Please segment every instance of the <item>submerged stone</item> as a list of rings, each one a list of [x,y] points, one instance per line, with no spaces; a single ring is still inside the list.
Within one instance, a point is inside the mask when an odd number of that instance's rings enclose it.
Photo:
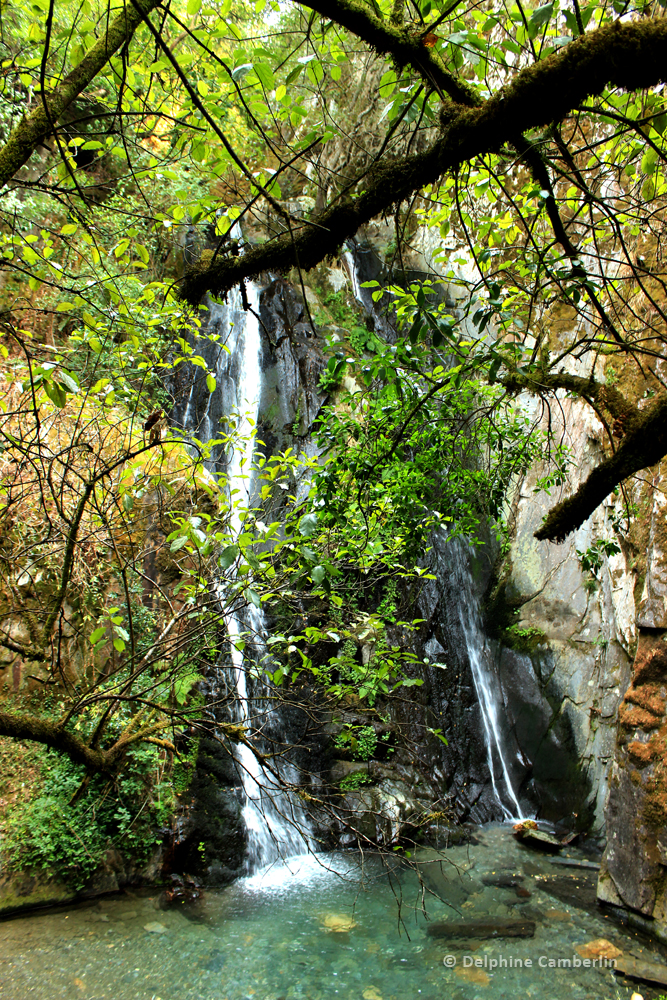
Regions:
[[[524,879],[522,875],[514,875],[502,874],[498,875],[493,874],[482,877],[482,882],[485,886],[489,886],[503,888],[516,888]]]
[[[591,959],[598,959],[602,958],[611,960],[619,957],[623,954],[621,950],[605,939],[599,938],[581,945],[576,946],[575,950],[581,957]]]
[[[357,926],[357,922],[349,915],[336,913],[330,913],[322,916],[320,920],[325,930],[329,932],[338,933],[345,933]]]
[[[663,986],[667,986],[667,967],[661,964],[635,959],[631,957],[622,956],[616,960],[616,971],[631,978],[652,983],[656,983]]]
[[[460,937],[485,938],[512,937],[534,937],[536,924],[532,921],[515,919],[488,918],[468,921],[451,921],[432,923],[427,928],[428,935],[434,937]]]

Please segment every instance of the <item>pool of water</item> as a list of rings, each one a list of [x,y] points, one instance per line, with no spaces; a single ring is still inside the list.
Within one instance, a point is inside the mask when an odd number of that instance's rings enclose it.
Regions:
[[[594,902],[595,870],[554,864],[552,859],[516,842],[507,826],[490,826],[478,831],[474,843],[453,847],[443,855],[423,850],[409,860],[418,864],[421,877],[394,858],[389,868],[380,859],[352,854],[324,855],[294,859],[206,896],[196,912],[158,909],[158,894],[111,897],[88,905],[7,920],[0,925],[0,996],[20,1000],[306,1000],[467,1000],[522,997],[629,1000],[635,990],[649,1000],[667,991],[629,984],[606,967],[557,967],[558,959],[578,960],[587,943],[602,938],[629,957],[665,963],[662,951],[597,911]],[[515,918],[536,923],[533,938],[452,939],[429,936],[426,928],[436,922],[483,919],[490,921]],[[585,859],[581,851],[568,850],[571,861]]]

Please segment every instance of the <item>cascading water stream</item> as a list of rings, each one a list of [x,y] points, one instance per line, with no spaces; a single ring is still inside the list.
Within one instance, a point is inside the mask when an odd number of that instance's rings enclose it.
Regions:
[[[514,819],[523,820],[525,817],[513,785],[503,745],[498,718],[499,704],[494,688],[499,686],[492,669],[489,642],[483,631],[478,599],[471,569],[472,549],[459,539],[450,539],[447,548],[452,574],[455,579],[454,593],[457,601],[457,612],[465,643],[483,723],[489,771],[494,795],[507,820]]]
[[[309,825],[298,799],[287,792],[283,786],[295,783],[296,774],[288,764],[277,765],[272,772],[265,768],[249,746],[239,742],[236,752],[243,789],[243,817],[247,832],[248,865],[251,872],[276,860],[307,852],[309,844]],[[247,290],[249,310],[237,314],[235,343],[232,354],[237,366],[236,391],[239,418],[237,426],[238,443],[233,447],[228,466],[228,487],[232,504],[231,523],[232,536],[237,537],[243,529],[242,512],[248,508],[252,497],[252,462],[254,447],[254,432],[257,422],[261,392],[261,340],[259,326],[259,288],[251,282]],[[250,604],[242,616],[234,614],[226,615],[236,692],[236,719],[251,732],[258,729],[257,717],[265,724],[279,711],[270,703],[267,685],[263,683],[261,662],[267,653],[264,615],[259,609]],[[256,664],[238,648],[242,637],[248,640],[248,648],[254,647]],[[253,672],[252,683],[255,689],[255,699],[251,696],[248,683]],[[270,708],[258,708],[258,697]],[[279,720],[274,718],[272,729],[280,729]]]
[[[230,526],[232,538],[237,539],[243,529],[244,514],[253,498],[252,463],[261,393],[261,338],[259,326],[259,289],[253,282],[247,285],[248,310],[243,309],[240,292],[230,292],[226,304],[209,303],[208,330],[218,332],[219,341],[213,342],[214,356],[208,361],[216,370],[216,390],[206,400],[203,413],[197,414],[192,388],[188,397],[182,421],[185,430],[194,431],[202,442],[212,441],[217,435],[219,420],[236,415],[236,441],[225,462],[231,507]],[[297,796],[289,792],[289,786],[297,783],[296,770],[286,762],[264,767],[249,745],[238,743],[234,751],[242,787],[242,813],[247,833],[248,870],[253,872],[279,859],[307,853],[310,845],[309,823]],[[281,744],[282,727],[279,708],[272,702],[268,685],[264,682],[262,661],[267,655],[267,629],[262,611],[250,605],[241,612],[226,611],[225,619],[231,650],[231,679],[234,696],[233,720],[244,727],[249,738],[258,749],[271,754],[264,732],[270,728],[272,740]],[[208,463],[214,473],[219,469],[219,461],[213,455]],[[220,602],[225,607],[226,595],[220,587]]]
[[[456,586],[452,589],[456,595],[459,622],[467,653],[483,723],[489,773],[494,796],[506,819],[521,819],[525,818],[514,789],[503,745],[499,723],[499,705],[494,689],[494,679],[488,641],[483,631],[478,599],[475,590],[471,569],[472,549],[455,538],[446,544],[450,560],[449,567],[456,579]],[[353,295],[378,326],[377,311],[370,289],[362,289],[358,271],[360,255],[356,246],[352,246],[342,255],[350,275]]]

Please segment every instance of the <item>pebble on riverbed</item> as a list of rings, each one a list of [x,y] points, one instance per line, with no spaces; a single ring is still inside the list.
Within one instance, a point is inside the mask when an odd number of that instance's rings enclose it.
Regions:
[[[144,930],[150,933],[162,934],[167,932],[167,928],[162,924],[158,922],[150,922],[144,925]]]

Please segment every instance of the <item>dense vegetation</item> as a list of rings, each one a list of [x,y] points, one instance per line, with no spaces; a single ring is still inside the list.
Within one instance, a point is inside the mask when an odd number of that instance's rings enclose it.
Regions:
[[[408,646],[400,643],[396,590],[428,576],[423,557],[434,527],[476,538],[493,529],[503,540],[512,488],[535,459],[545,459],[537,486],[551,490],[567,483],[568,448],[558,416],[567,395],[593,406],[608,435],[608,454],[573,496],[556,503],[538,537],[560,540],[615,491],[620,531],[634,511],[622,483],[666,454],[664,227],[667,23],[658,4],[485,2],[481,5],[329,0],[295,4],[136,0],[125,8],[91,0],[4,4],[1,23],[0,184],[2,399],[0,403],[0,644],[4,673],[0,736],[43,744],[43,766],[57,758],[53,785],[12,828],[19,862],[69,865],[46,835],[54,810],[78,825],[91,797],[131,803],[98,820],[86,852],[97,860],[108,837],[133,841],[144,855],[189,745],[185,735],[208,728],[216,706],[202,697],[200,679],[228,648],[227,622],[247,605],[266,606],[279,624],[264,671],[278,691],[306,677],[333,701],[356,695],[369,703],[416,682]],[[210,441],[184,440],[168,417],[195,378],[216,392],[216,373],[205,360],[204,294],[221,296],[268,272],[285,271],[303,293],[371,222],[380,236],[383,274],[364,289],[395,332],[388,340],[369,328],[353,297],[325,300],[320,324],[344,330],[330,338],[321,389],[330,395],[316,428],[321,460],[307,459],[298,449],[254,461],[261,508],[252,511],[204,466],[216,448],[242,450],[251,431],[238,413]],[[350,651],[362,630],[373,635],[377,655],[365,665]],[[225,742],[250,742],[243,726],[217,723]],[[307,497],[294,488],[304,474],[311,478]]]

